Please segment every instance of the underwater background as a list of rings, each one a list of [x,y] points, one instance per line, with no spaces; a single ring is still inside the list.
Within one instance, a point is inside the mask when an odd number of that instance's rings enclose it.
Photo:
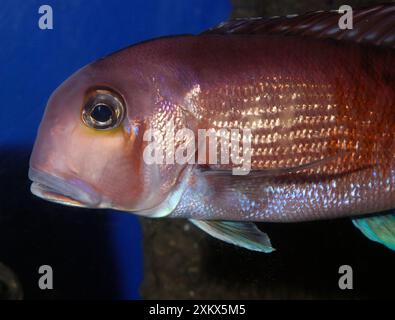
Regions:
[[[2,103],[0,111],[0,298],[20,298],[31,299],[84,299],[195,298],[199,299],[244,298],[258,299],[269,298],[392,298],[395,285],[395,253],[365,238],[348,219],[292,224],[264,224],[265,231],[269,234],[277,251],[269,255],[251,252],[220,242],[199,231],[184,220],[156,220],[140,219],[133,215],[107,210],[100,211],[66,207],[46,202],[30,194],[30,183],[27,176],[29,158],[38,126],[48,98],[54,89],[79,68],[103,56],[134,43],[161,36],[183,34],[197,34],[231,17],[272,16],[338,8],[344,2],[327,0],[280,0],[276,1],[230,0],[132,0],[59,0],[55,1],[21,0],[2,0],[0,14],[0,95]],[[54,16],[54,30],[41,30],[38,26],[38,8],[44,4],[51,5]],[[351,265],[354,271],[354,290],[344,290],[338,288],[339,270],[340,265]],[[38,270],[41,265],[51,265],[54,276],[53,290],[41,290],[37,284],[40,277]],[[351,6],[379,3],[379,1],[346,1]]]

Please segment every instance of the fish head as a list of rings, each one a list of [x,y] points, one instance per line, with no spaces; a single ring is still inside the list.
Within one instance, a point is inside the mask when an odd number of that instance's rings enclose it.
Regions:
[[[39,128],[30,161],[29,177],[32,181],[31,190],[33,194],[50,201],[67,205],[94,208],[112,208],[149,216],[167,215],[174,205],[174,197],[180,197],[180,189],[188,175],[187,164],[168,163],[163,162],[147,163],[144,151],[149,143],[148,130],[155,130],[164,136],[169,123],[174,124],[174,130],[189,126],[194,123],[195,117],[186,110],[183,104],[183,98],[188,90],[180,87],[177,75],[157,61],[147,61],[142,54],[133,56],[129,51],[125,50],[97,61],[79,70],[57,88],[48,101],[44,115]]]

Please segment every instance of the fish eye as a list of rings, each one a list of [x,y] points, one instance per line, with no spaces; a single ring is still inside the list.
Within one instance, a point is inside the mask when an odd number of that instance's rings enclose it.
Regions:
[[[124,104],[120,96],[113,92],[108,90],[100,89],[102,90],[94,90],[89,96],[83,107],[82,112],[82,119],[85,125],[89,126],[88,127],[100,130],[109,130],[118,127],[121,123],[124,117],[125,109]]]

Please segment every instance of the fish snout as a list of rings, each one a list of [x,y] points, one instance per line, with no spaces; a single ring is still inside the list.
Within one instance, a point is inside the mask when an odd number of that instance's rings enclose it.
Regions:
[[[76,178],[67,179],[30,167],[28,175],[30,180],[32,181],[31,188],[31,192],[35,195],[46,200],[53,202],[71,206],[95,208],[101,207],[102,203],[102,197],[86,183]]]

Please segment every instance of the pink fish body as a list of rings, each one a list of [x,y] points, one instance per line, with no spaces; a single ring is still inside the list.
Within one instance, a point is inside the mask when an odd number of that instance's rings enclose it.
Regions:
[[[345,30],[336,29],[339,13],[318,13],[292,18],[262,19],[231,21],[201,35],[164,38],[129,47],[84,67],[63,83],[50,98],[31,157],[30,172],[33,193],[49,200],[66,204],[98,208],[113,208],[153,217],[180,217],[194,219],[194,223],[217,238],[255,250],[268,252],[272,250],[269,239],[250,222],[257,221],[288,222],[361,215],[395,209],[395,33],[395,5],[386,5],[355,11],[355,31],[351,37]],[[240,153],[248,152],[249,158],[238,163],[239,167],[248,164],[248,172],[235,176],[233,161],[211,163],[197,153],[206,151],[196,140],[201,130],[223,130],[227,134],[250,132],[249,146],[241,146]],[[169,122],[174,133],[186,130],[194,135],[189,141],[193,156],[186,154],[184,163],[170,160],[163,163],[146,163],[145,152],[151,141],[146,138],[152,130],[161,136],[160,144],[167,148],[173,142],[175,151],[187,143],[186,138],[170,142],[175,134],[169,134]],[[391,247],[393,239],[386,234],[385,240],[375,228],[381,243]],[[221,159],[221,151],[218,147],[215,158]]]

